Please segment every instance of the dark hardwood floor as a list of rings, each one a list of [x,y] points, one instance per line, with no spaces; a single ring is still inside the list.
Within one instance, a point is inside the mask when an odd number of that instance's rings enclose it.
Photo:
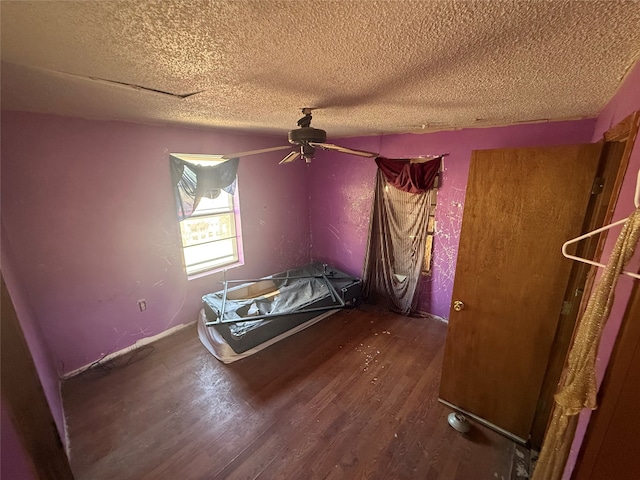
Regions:
[[[513,442],[477,424],[465,437],[449,427],[445,418],[450,411],[436,400],[447,325],[434,320],[406,317],[368,307],[342,311],[256,355],[226,366],[207,352],[197,338],[195,327],[190,327],[143,349],[118,359],[111,368],[90,370],[63,383],[63,395],[69,428],[72,468],[77,479],[365,479],[508,480]]]

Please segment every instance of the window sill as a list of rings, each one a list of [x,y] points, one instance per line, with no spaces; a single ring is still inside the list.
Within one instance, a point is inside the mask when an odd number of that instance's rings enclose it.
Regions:
[[[222,272],[231,269],[239,267],[244,265],[244,262],[240,261],[234,263],[218,267],[208,270],[191,274],[187,274],[187,280],[190,281],[209,276],[210,275]]]

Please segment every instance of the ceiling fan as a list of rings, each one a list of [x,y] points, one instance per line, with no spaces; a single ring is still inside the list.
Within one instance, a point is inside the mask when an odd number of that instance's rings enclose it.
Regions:
[[[352,155],[371,158],[379,155],[376,153],[348,148],[332,144],[326,143],[326,131],[314,128],[310,126],[312,118],[311,108],[303,108],[302,112],[304,116],[298,120],[297,124],[299,128],[289,131],[288,136],[288,140],[291,145],[285,146],[272,147],[263,149],[241,152],[225,155],[221,158],[226,159],[237,158],[265,153],[292,148],[291,146],[300,147],[287,154],[279,163],[281,164],[293,162],[299,157],[303,158],[308,165],[314,157],[315,151],[318,148],[325,150],[331,150]]]

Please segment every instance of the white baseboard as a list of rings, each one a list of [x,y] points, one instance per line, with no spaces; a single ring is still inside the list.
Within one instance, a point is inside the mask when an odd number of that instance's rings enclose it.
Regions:
[[[155,342],[163,338],[173,334],[185,328],[192,326],[196,321],[190,322],[191,323],[177,325],[158,334],[153,336],[143,338],[137,341],[133,344],[118,351],[109,354],[105,356],[98,361],[94,361],[84,366],[62,375],[60,380],[66,380],[75,376],[87,370],[98,362],[102,363],[113,359],[133,351],[147,345]]]

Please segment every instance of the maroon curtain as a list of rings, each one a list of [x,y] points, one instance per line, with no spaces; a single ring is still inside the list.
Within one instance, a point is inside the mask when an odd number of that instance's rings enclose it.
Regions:
[[[429,161],[418,163],[412,163],[408,160],[403,160],[389,159],[382,157],[377,157],[375,160],[378,167],[383,174],[387,182],[403,192],[416,194],[425,192],[433,188],[435,179],[437,177],[440,166],[441,156]]]

